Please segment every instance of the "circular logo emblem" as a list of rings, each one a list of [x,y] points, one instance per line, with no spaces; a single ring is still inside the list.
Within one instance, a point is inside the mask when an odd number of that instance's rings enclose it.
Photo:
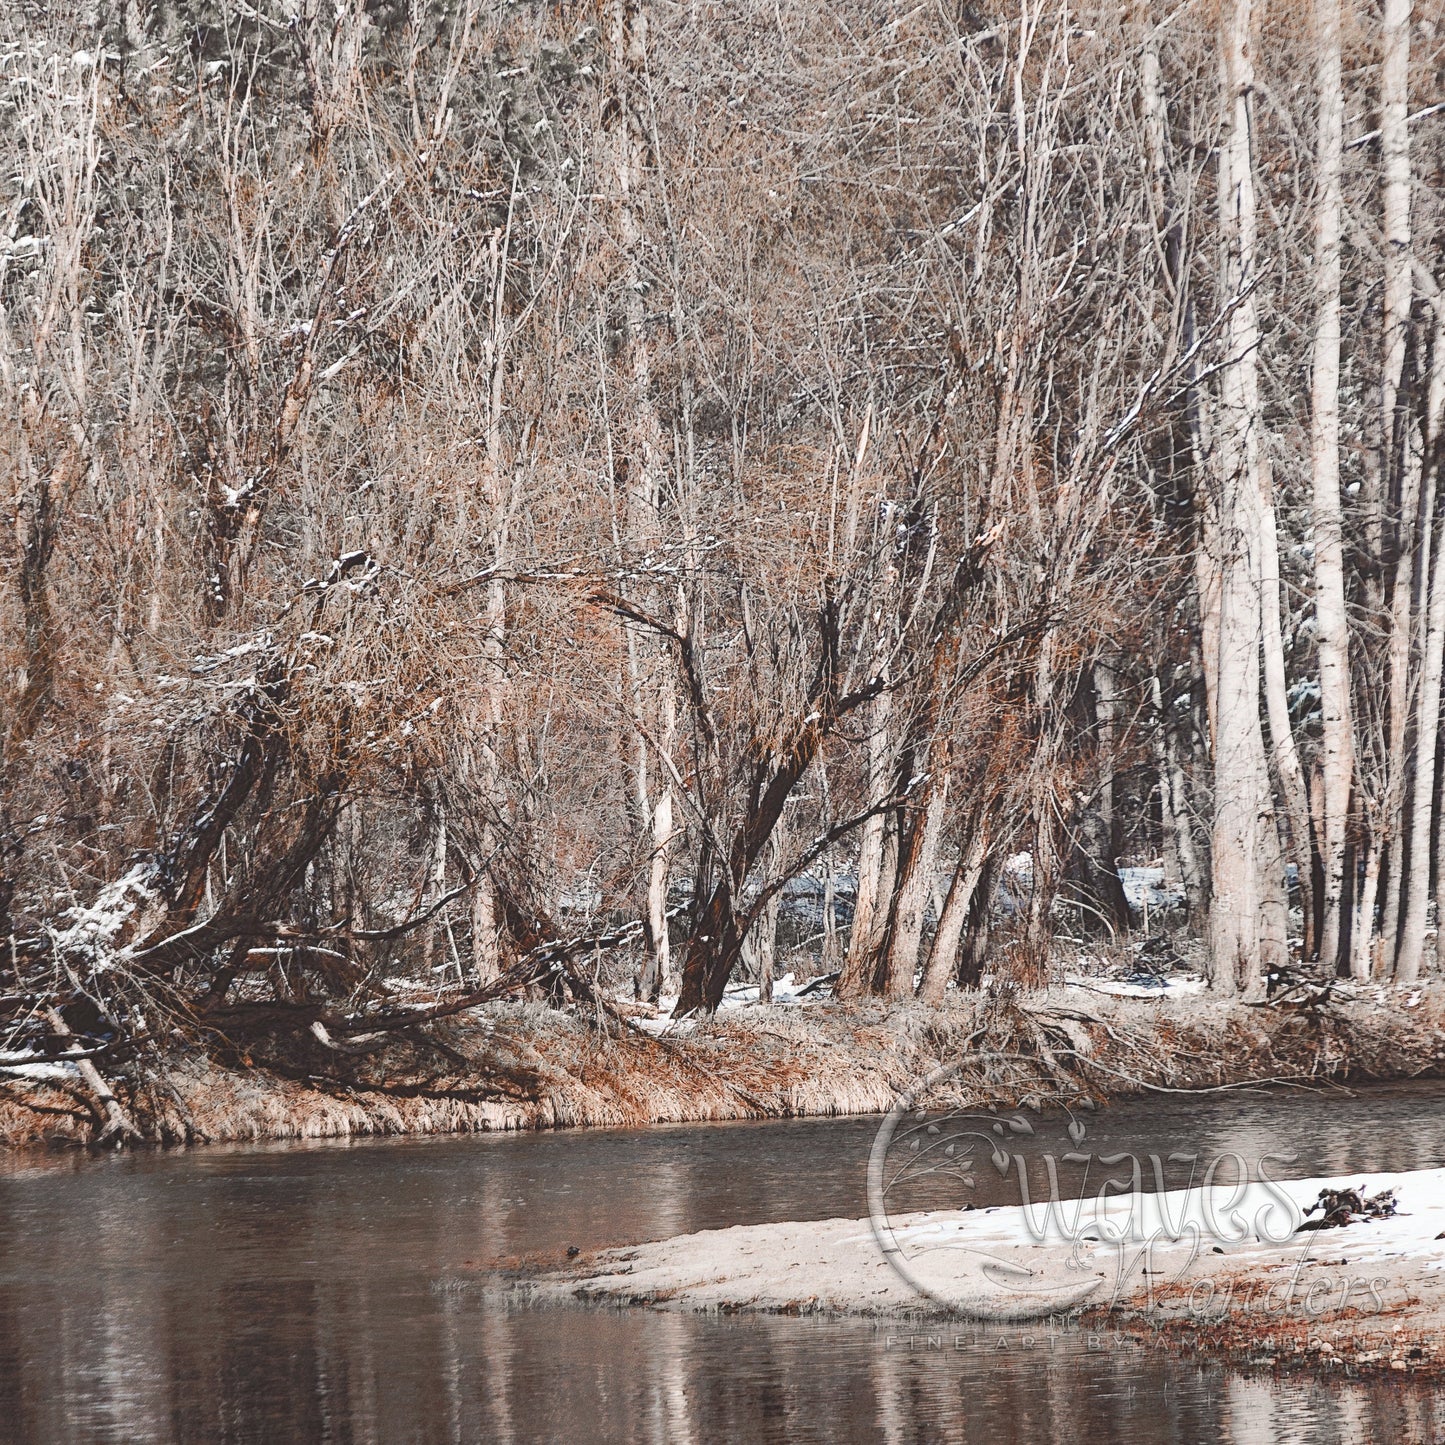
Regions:
[[[1090,1303],[1105,1280],[1080,1253],[1078,1238],[1058,1198],[1054,1154],[1046,1154],[1051,1192],[1042,1200],[1030,1199],[1028,1162],[1015,1145],[1036,1135],[1037,1127],[1025,1112],[958,1107],[956,1083],[962,1060],[940,1067],[900,1096],[881,1124],[871,1152],[868,1173],[869,1216],[875,1238],[891,1268],[918,1294],[966,1318],[995,1321],[1021,1321],[1066,1313]],[[1086,1129],[1075,1111],[1081,1100],[1064,1104],[1062,1156],[1067,1163],[1077,1160]]]
[[[1295,1162],[1295,1154],[1264,1152],[1251,1162],[1234,1149],[1207,1156],[1204,1150],[1130,1148],[1117,1129],[1107,1131],[1111,1147],[1097,1157],[1087,1145],[1084,1118],[1095,1106],[1083,1092],[1047,1097],[1040,1091],[1036,1061],[1012,1054],[990,1054],[986,1073],[997,1081],[1003,1066],[1019,1065],[1015,1108],[981,1107],[971,1101],[960,1077],[965,1065],[976,1089],[980,1058],[942,1065],[898,1098],[876,1134],[867,1171],[871,1228],[885,1259],[914,1292],[964,1317],[984,1321],[1024,1321],[1127,1300],[1151,1304],[1160,1291],[1194,1290],[1206,1303],[1216,1290],[1215,1272],[1228,1267],[1227,1254],[1238,1246],[1282,1247],[1311,1226],[1295,1193],[1268,1171]]]

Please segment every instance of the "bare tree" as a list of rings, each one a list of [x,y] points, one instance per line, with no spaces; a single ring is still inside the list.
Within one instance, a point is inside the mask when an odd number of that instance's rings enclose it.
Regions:
[[[1343,916],[1348,822],[1353,778],[1354,739],[1351,705],[1349,645],[1345,601],[1340,463],[1340,388],[1343,111],[1340,12],[1339,0],[1316,0],[1317,187],[1314,224],[1314,316],[1311,393],[1311,455],[1315,594],[1322,712],[1321,797],[1324,898],[1319,956],[1325,968],[1336,968],[1346,945]]]

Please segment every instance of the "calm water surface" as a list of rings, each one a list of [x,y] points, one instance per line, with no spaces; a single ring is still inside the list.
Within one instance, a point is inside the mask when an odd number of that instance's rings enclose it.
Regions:
[[[100,1158],[36,1156],[0,1163],[0,1441],[491,1441],[640,1442],[755,1441],[1205,1442],[1445,1441],[1445,1390],[1399,1383],[1331,1384],[1252,1378],[1126,1345],[1090,1350],[1081,1338],[987,1347],[902,1348],[891,1329],[867,1321],[697,1316],[641,1309],[525,1305],[493,1286],[498,1266],[728,1224],[864,1215],[866,1162],[877,1120],[860,1119],[238,1149]],[[1120,1105],[1087,1121],[1093,1151],[1297,1154],[1280,1176],[1445,1166],[1445,1087],[1376,1087],[1353,1098],[1308,1094],[1236,1094]],[[977,1202],[1010,1202],[1006,1185],[979,1173]],[[1044,1126],[1027,1148],[1059,1148]]]

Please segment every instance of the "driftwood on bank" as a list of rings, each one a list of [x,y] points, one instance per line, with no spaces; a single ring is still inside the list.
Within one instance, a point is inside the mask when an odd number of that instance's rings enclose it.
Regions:
[[[79,1056],[74,1065],[82,1081],[93,1097],[105,1121],[94,1141],[102,1146],[110,1141],[143,1143],[144,1136],[121,1106],[114,1093],[90,1057]],[[46,1018],[55,1034],[64,1040],[75,1037],[57,1009],[47,1008]]]

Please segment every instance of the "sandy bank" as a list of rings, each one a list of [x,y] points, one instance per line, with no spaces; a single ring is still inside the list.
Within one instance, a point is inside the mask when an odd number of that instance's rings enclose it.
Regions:
[[[157,1144],[778,1118],[885,1112],[900,1092],[947,1060],[965,1061],[951,1088],[954,1102],[1012,1101],[1028,1093],[1125,1097],[1158,1088],[1183,1091],[1249,1082],[1396,1079],[1437,1074],[1445,1063],[1445,988],[1438,983],[1411,990],[1372,989],[1323,1006],[1250,1007],[1200,996],[1118,997],[1071,985],[1024,995],[952,995],[945,1005],[848,1008],[829,1002],[740,1008],[671,1035],[528,1004],[501,1004],[341,1048],[315,1035],[304,1012],[275,1009],[225,1020],[212,1047],[155,1061],[101,1059],[108,1080],[148,1138]],[[94,1101],[62,1066],[0,1073],[0,1145],[91,1141],[99,1131]]]
[[[925,1328],[980,1328],[995,1331],[1074,1316],[1091,1328],[1151,1338],[1259,1365],[1419,1371],[1445,1371],[1445,1169],[1167,1191],[1162,1194],[1107,1194],[1053,1208],[1016,1206],[736,1228],[689,1235],[600,1256],[569,1277],[550,1277],[537,1287],[543,1292],[708,1311],[830,1312],[921,1317]],[[1368,1194],[1393,1189],[1399,1214],[1322,1230],[1298,1228],[1322,1190],[1359,1186]]]

